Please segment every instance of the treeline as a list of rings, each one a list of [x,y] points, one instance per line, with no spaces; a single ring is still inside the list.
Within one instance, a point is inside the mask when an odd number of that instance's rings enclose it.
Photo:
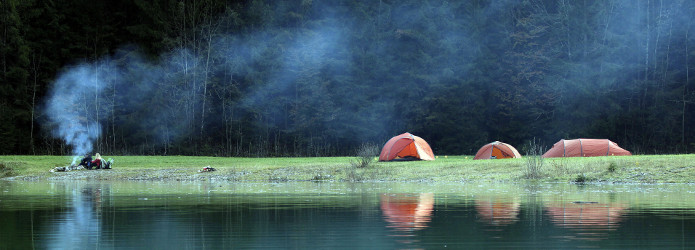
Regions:
[[[549,147],[561,138],[608,138],[634,153],[687,153],[695,148],[694,114],[695,86],[689,73],[693,60],[691,22],[695,16],[695,2],[682,0],[522,1],[471,0],[467,1],[370,0],[366,1],[227,1],[197,0],[55,1],[7,0],[0,2],[0,104],[0,154],[71,154],[71,148],[53,131],[56,125],[46,119],[46,99],[58,78],[80,65],[101,73],[104,69],[119,69],[119,74],[92,73],[96,95],[84,96],[71,106],[85,115],[73,122],[98,121],[102,130],[92,150],[106,154],[165,154],[238,156],[316,156],[351,155],[363,143],[381,145],[392,136],[408,131],[426,139],[437,154],[472,154],[485,143],[498,140],[520,147],[535,139]]]

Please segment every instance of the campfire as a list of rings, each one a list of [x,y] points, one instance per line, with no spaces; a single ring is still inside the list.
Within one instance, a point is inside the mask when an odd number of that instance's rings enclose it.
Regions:
[[[85,169],[85,167],[79,164],[80,156],[75,156],[72,158],[72,162],[68,165],[64,166],[58,166],[50,170],[50,172],[65,172],[75,170],[80,170]],[[114,161],[112,158],[107,159],[109,160],[105,160],[101,159],[101,169],[111,169]]]
[[[79,170],[84,169],[84,167],[77,164],[79,159],[80,159],[80,156],[75,156],[72,158],[72,162],[68,165],[64,166],[59,166],[52,169],[51,168],[51,172],[65,172],[75,170]]]

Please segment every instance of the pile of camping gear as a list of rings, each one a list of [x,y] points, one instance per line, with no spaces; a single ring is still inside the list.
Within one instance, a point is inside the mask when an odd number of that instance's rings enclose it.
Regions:
[[[87,154],[80,162],[76,164],[77,156],[73,158],[73,161],[70,165],[62,167],[56,167],[50,170],[50,172],[65,172],[75,170],[79,170],[86,169],[90,170],[95,169],[112,169],[114,159],[110,158],[106,160],[103,159],[97,154],[96,160],[92,160],[91,155]]]
[[[198,171],[199,172],[207,172],[216,171],[216,169],[209,166],[207,166]]]

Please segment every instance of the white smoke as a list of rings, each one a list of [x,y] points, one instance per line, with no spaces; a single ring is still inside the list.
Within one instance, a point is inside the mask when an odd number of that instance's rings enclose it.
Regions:
[[[72,146],[72,155],[83,155],[92,151],[95,140],[101,135],[102,129],[99,123],[93,115],[93,107],[92,107],[101,93],[103,83],[98,75],[102,70],[95,69],[92,65],[83,64],[70,69],[60,76],[55,82],[49,94],[45,112],[53,126],[53,132],[54,136],[64,139],[68,146]]]

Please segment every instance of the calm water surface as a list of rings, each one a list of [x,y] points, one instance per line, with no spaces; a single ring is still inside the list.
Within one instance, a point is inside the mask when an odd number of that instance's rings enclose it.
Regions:
[[[183,249],[296,248],[430,249],[453,248],[625,248],[695,249],[695,185],[583,185],[561,184],[456,184],[373,183],[365,184],[306,182],[299,183],[157,182],[100,182],[78,181],[44,182],[0,182],[0,249],[100,249],[123,248]]]

